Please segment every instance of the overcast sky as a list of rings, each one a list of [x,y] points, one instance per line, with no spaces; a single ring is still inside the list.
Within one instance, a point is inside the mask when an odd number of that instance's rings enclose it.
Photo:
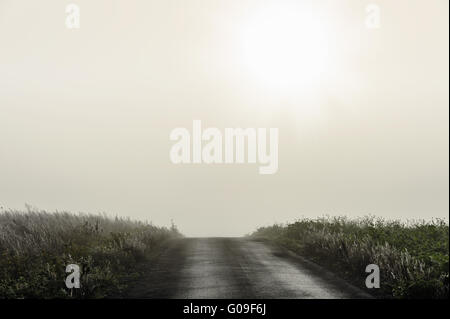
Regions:
[[[67,29],[65,22],[67,1],[0,0],[0,206],[23,209],[25,202],[42,209],[111,214],[149,220],[158,225],[169,225],[171,218],[188,236],[232,236],[245,234],[260,226],[289,221],[305,216],[339,215],[358,216],[370,214],[393,218],[448,218],[449,46],[448,0],[349,1],[167,0],[151,1],[73,0],[80,8],[80,29]],[[275,175],[260,175],[256,164],[174,165],[169,158],[171,129],[178,127],[192,128],[192,120],[200,120],[205,127],[279,128],[279,169]],[[368,28],[366,7],[370,2],[379,5],[380,28]]]

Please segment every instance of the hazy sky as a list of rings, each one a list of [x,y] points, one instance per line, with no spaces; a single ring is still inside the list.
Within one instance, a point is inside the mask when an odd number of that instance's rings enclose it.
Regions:
[[[246,234],[259,226],[288,221],[304,216],[338,215],[359,216],[369,214],[387,217],[414,218],[448,217],[449,51],[449,2],[445,0],[302,1],[222,0],[163,0],[153,1],[73,0],[80,8],[80,29],[68,29],[65,24],[67,1],[48,1],[0,0],[0,207],[23,208],[26,202],[41,209],[114,214],[149,220],[159,225],[169,225],[171,218],[187,236],[229,236]],[[178,127],[190,128],[196,118],[206,127],[274,127],[279,128],[279,169],[275,175],[260,175],[256,164],[174,165],[169,159],[171,129]],[[380,28],[371,29],[366,26],[366,5],[376,3],[380,9]]]

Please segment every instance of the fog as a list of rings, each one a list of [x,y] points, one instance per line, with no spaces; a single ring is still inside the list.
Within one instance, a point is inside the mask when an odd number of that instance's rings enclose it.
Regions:
[[[66,25],[66,1],[0,0],[0,207],[24,209],[25,202],[41,209],[118,215],[147,220],[157,225],[170,225],[171,219],[187,236],[238,236],[251,232],[257,227],[304,217],[344,215],[351,217],[369,215],[406,219],[448,218],[449,137],[449,82],[448,1],[363,1],[359,0],[337,1],[178,0],[152,1],[73,0],[80,7],[80,29],[69,29]],[[226,128],[279,128],[278,169],[275,174],[260,175],[257,164],[173,164],[168,156],[171,148],[170,132],[177,127],[192,129],[193,120],[201,120],[203,127]],[[372,29],[365,24],[367,4],[374,2],[380,6],[380,27]]]

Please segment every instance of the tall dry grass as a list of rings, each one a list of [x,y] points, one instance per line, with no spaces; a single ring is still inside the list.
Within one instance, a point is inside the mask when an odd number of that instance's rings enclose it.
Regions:
[[[51,213],[28,208],[26,212],[10,210],[0,212],[0,298],[33,298],[104,297],[114,294],[119,294],[125,288],[128,280],[138,275],[139,265],[161,251],[167,241],[180,235],[174,226],[170,229],[154,226],[148,223],[121,218],[110,218],[104,215],[77,215],[66,212]],[[64,282],[66,277],[65,268],[67,264],[78,264],[82,268],[81,289],[67,289]]]
[[[447,223],[441,220],[435,220],[431,222],[420,221],[404,223],[396,220],[392,221],[371,217],[366,217],[352,220],[344,217],[305,219],[286,225],[276,225],[259,229],[251,236],[274,241],[321,264],[365,289],[365,269],[368,264],[375,264],[379,266],[381,274],[381,290],[369,290],[380,297],[409,298],[448,298],[449,290],[449,228]]]

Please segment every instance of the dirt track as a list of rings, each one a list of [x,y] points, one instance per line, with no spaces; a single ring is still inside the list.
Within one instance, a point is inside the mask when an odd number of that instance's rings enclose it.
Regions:
[[[327,298],[369,298],[368,294],[344,282],[333,275],[312,263],[275,246],[260,242],[239,238],[185,238],[176,241],[158,258],[156,263],[150,265],[146,275],[137,282],[126,297],[131,298]]]

